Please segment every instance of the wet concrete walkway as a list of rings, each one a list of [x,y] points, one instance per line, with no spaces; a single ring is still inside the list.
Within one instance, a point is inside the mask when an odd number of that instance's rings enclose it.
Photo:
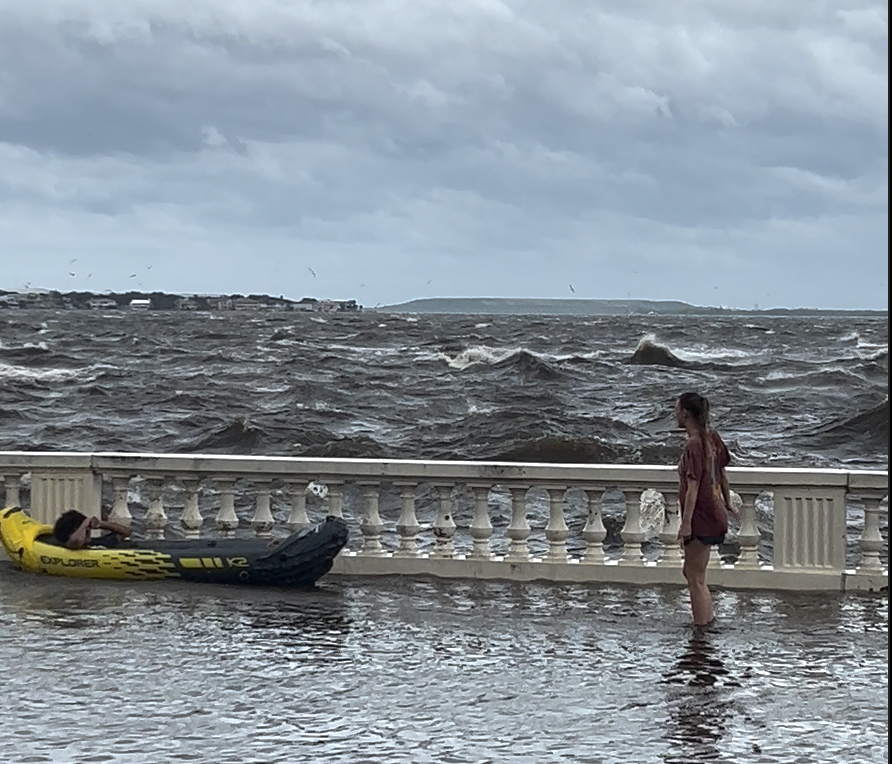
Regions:
[[[312,591],[255,590],[165,583],[132,585],[45,578],[0,565],[0,659],[3,665],[4,702],[0,708],[0,762],[189,762],[265,764],[276,762],[491,764],[581,762],[884,762],[888,760],[888,599],[862,596],[718,593],[718,625],[699,634],[691,628],[685,593],[678,590],[466,582],[335,579]]]

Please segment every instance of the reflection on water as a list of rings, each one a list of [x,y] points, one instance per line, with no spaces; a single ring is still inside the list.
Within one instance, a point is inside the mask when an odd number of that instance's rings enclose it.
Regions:
[[[616,763],[747,761],[786,762],[792,745],[803,762],[875,762],[888,747],[887,698],[888,600],[717,592],[721,627],[690,632],[687,596],[683,590],[406,580],[331,580],[313,590],[265,590],[175,583],[92,582],[34,576],[0,565],[0,656],[4,697],[0,712],[0,763],[107,761],[130,763],[284,764],[323,761],[339,764]]]
[[[664,759],[669,764],[679,764],[683,762],[719,760],[720,756],[719,744],[726,731],[733,712],[733,703],[728,697],[727,688],[740,686],[720,657],[715,644],[716,636],[710,633],[710,629],[695,627],[688,643],[672,669],[663,676],[667,686],[667,702],[670,724],[666,737],[673,747]]]

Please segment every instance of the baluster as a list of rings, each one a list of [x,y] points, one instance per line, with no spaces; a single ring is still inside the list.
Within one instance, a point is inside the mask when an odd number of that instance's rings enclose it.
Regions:
[[[149,496],[149,505],[145,520],[146,530],[146,538],[154,540],[163,539],[165,530],[168,520],[164,508],[162,495],[164,486],[164,477],[154,477],[146,479]]]
[[[858,491],[862,502],[864,515],[863,531],[859,543],[862,553],[860,563],[857,567],[858,572],[873,573],[883,571],[880,555],[884,543],[879,528],[879,505],[886,494]]]
[[[438,510],[432,529],[435,539],[435,545],[430,557],[436,558],[452,558],[454,555],[453,538],[456,528],[452,515],[451,499],[452,485],[448,486],[438,486],[439,497]]]
[[[525,561],[530,559],[528,540],[531,531],[526,516],[526,495],[528,487],[512,486],[510,490],[512,497],[512,512],[511,521],[506,531],[509,541],[508,552],[505,559],[511,561]]]
[[[381,534],[384,526],[379,513],[379,504],[380,488],[377,483],[362,483],[365,502],[365,511],[360,526],[363,539],[359,555],[366,556],[382,556],[386,554],[381,542]]]
[[[396,526],[396,530],[399,537],[399,546],[392,556],[397,557],[417,557],[419,554],[418,535],[421,529],[415,511],[415,483],[395,483],[401,490],[401,513]]]
[[[566,562],[567,558],[566,540],[570,534],[564,518],[563,503],[565,487],[546,487],[549,498],[549,521],[545,529],[545,536],[549,545],[546,555],[546,560],[555,562],[559,561]]]
[[[626,520],[620,534],[623,544],[623,551],[618,561],[618,565],[641,566],[645,563],[641,548],[645,535],[640,523],[640,513],[641,491],[636,488],[623,488],[624,505],[626,512]],[[630,501],[628,496],[634,494],[634,500]]]
[[[253,480],[257,493],[255,501],[255,511],[252,519],[251,524],[255,532],[255,536],[263,538],[270,537],[275,523],[270,506],[270,481]]]
[[[308,483],[307,481],[289,481],[288,484],[291,490],[291,509],[287,524],[287,528],[291,534],[307,528],[310,524],[306,509],[306,498]]]
[[[235,478],[216,478],[215,481],[219,487],[220,497],[220,507],[215,520],[216,527],[221,538],[233,538],[240,522],[235,512],[234,495]]]
[[[343,516],[343,481],[325,481],[326,488],[328,489],[328,506],[327,515],[342,518]]]
[[[493,528],[490,521],[488,507],[490,489],[488,485],[472,485],[475,498],[475,510],[469,530],[473,541],[473,546],[469,557],[476,559],[487,559],[491,558],[490,549],[490,540],[493,534]]]
[[[602,516],[602,499],[603,491],[596,488],[585,489],[588,505],[588,510],[586,524],[581,534],[586,544],[584,553],[581,562],[588,564],[605,564],[607,560],[604,550],[604,542],[607,535]]]
[[[737,537],[740,548],[740,553],[733,567],[738,570],[760,570],[760,563],[758,553],[758,546],[760,539],[760,534],[756,520],[756,501],[758,494],[754,493],[740,494],[743,503],[740,508],[741,518],[741,527],[738,533]]]
[[[132,517],[128,504],[130,476],[113,476],[112,481],[115,497],[111,511],[108,518],[109,520],[120,524],[130,528],[132,524]]]
[[[196,539],[200,537],[203,523],[203,519],[199,509],[199,492],[200,478],[193,477],[181,479],[186,491],[186,498],[184,511],[181,521],[185,538]]]
[[[682,546],[678,539],[678,534],[681,522],[681,509],[678,498],[677,491],[664,491],[663,494],[665,510],[664,523],[658,536],[660,542],[662,546],[662,551],[657,563],[657,565],[678,567],[683,561],[684,557]]]
[[[21,480],[19,474],[3,474],[5,493],[5,507],[20,507],[20,494]]]

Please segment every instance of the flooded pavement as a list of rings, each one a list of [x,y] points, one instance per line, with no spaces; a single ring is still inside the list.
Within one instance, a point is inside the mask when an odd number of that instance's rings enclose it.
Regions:
[[[170,583],[81,582],[22,573],[0,563],[0,660],[3,664],[0,757],[2,762],[188,762],[268,764],[279,762],[482,764],[594,762],[884,762],[888,760],[888,599],[876,597],[717,592],[718,624],[705,632],[692,630],[685,592],[678,590],[471,582],[333,579],[310,591],[244,589]]]

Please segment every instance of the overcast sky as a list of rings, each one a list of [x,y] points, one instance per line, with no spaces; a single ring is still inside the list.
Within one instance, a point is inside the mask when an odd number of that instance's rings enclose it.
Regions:
[[[887,2],[799,0],[591,0],[410,0],[135,0],[118,4],[93,0],[0,0],[0,289],[44,288],[263,293],[355,299],[369,306],[432,296],[487,296],[675,299],[703,305],[887,309],[888,241]]]

